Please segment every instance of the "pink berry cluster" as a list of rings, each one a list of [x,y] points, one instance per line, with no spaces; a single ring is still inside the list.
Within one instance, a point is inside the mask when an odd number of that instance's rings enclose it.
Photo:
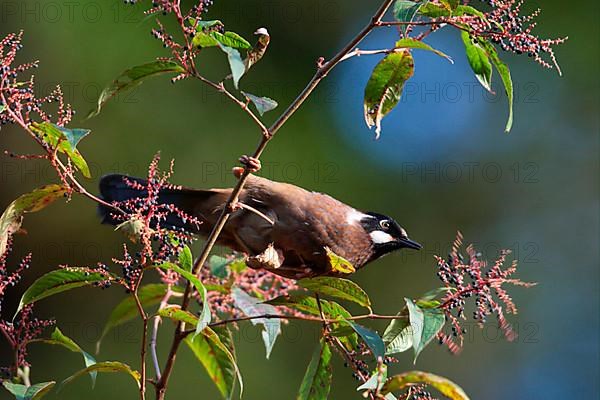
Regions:
[[[502,50],[520,54],[526,54],[544,67],[549,68],[555,67],[560,75],[561,71],[552,47],[564,43],[568,38],[542,39],[532,33],[537,24],[534,19],[540,14],[541,10],[537,9],[528,15],[521,15],[523,5],[525,0],[485,0],[489,5],[491,9],[484,13],[485,18],[475,15],[467,15],[459,17],[459,22],[469,27],[470,32],[472,36],[488,38],[492,42],[498,44]]]
[[[509,285],[528,287],[536,285],[511,277],[517,271],[517,261],[513,260],[508,268],[503,268],[510,250],[503,250],[495,263],[490,267],[487,262],[481,259],[481,254],[477,253],[472,245],[467,246],[466,251],[468,257],[466,260],[459,252],[463,244],[462,236],[459,232],[447,260],[437,256],[438,266],[438,276],[448,290],[446,294],[442,299],[440,307],[445,313],[451,324],[452,335],[441,331],[438,335],[438,339],[454,353],[458,352],[462,347],[466,330],[461,326],[461,321],[466,320],[465,311],[467,299],[475,298],[475,311],[473,311],[473,318],[481,328],[486,321],[488,316],[494,315],[506,339],[510,341],[516,339],[516,334],[507,320],[505,314],[517,314],[517,308],[504,286]]]
[[[28,305],[23,308],[12,322],[11,321],[0,318],[0,331],[8,342],[13,352],[14,356],[12,359],[14,365],[10,366],[0,366],[0,372],[2,375],[0,379],[15,376],[18,368],[30,365],[26,362],[27,350],[27,345],[41,334],[45,328],[54,325],[54,320],[44,320],[32,317],[33,305]],[[0,255],[0,311],[7,288],[15,286],[21,279],[23,272],[30,267],[31,260],[31,254],[27,255],[20,263],[14,271],[10,272],[7,267],[7,258],[12,249],[12,238],[9,236],[5,249],[4,254]]]
[[[0,124],[18,123],[27,125],[33,120],[35,116],[45,122],[52,122],[54,116],[43,109],[45,103],[57,103],[56,116],[53,122],[59,126],[64,126],[70,122],[74,113],[70,105],[65,104],[61,87],[57,86],[51,93],[43,97],[37,97],[34,91],[34,74],[24,81],[18,76],[27,70],[38,67],[37,61],[17,65],[15,61],[18,51],[22,49],[22,40],[23,32],[11,33],[0,40]]]

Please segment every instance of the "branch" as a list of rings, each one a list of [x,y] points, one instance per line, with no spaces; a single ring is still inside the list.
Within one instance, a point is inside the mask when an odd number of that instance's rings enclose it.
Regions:
[[[378,27],[384,15],[395,0],[384,0],[367,25],[341,50],[330,60],[325,63],[319,63],[317,71],[304,89],[267,131],[261,128],[263,135],[253,155],[254,158],[259,159],[268,144],[277,132],[298,109],[312,93],[319,84],[335,66],[365,38],[372,30]],[[193,265],[193,273],[197,275],[207,259],[229,217],[250,174],[250,170],[246,168],[240,177],[238,182],[225,204],[221,213],[210,234],[200,255]],[[168,360],[161,379],[157,384],[157,400],[164,399],[165,388],[173,368],[178,347],[185,335],[185,323],[179,323],[174,335]],[[192,293],[192,285],[188,281],[181,308],[187,311]],[[226,97],[228,92],[224,91]]]
[[[140,399],[145,400],[146,382],[146,352],[147,338],[148,316],[144,310],[138,295],[138,289],[139,285],[136,285],[136,287],[132,294],[134,298],[138,311],[142,319],[143,325],[141,346],[140,353],[141,363],[140,370],[141,368],[140,387]]]

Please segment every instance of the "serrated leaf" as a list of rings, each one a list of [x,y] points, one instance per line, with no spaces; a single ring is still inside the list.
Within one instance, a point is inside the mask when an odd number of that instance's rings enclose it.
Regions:
[[[404,38],[397,41],[394,48],[411,48],[424,50],[432,52],[438,55],[443,58],[447,59],[450,63],[454,63],[453,59],[449,56],[442,52],[419,40],[415,39],[408,37],[410,38]]]
[[[274,109],[278,106],[278,103],[274,100],[267,97],[262,97],[256,96],[246,92],[242,91],[241,93],[248,99],[252,102],[261,116],[265,113]]]
[[[494,93],[491,86],[492,82],[492,65],[486,50],[476,41],[474,43],[468,32],[461,31],[461,37],[464,44],[468,62],[477,79],[484,88],[491,93]]]
[[[511,74],[509,68],[500,58],[494,46],[489,42],[479,37],[478,42],[486,51],[500,76],[503,83],[508,100],[509,106],[509,114],[505,130],[508,134],[512,128],[513,123],[514,91]]]
[[[79,345],[70,338],[63,334],[57,326],[49,339],[41,339],[40,341],[47,344],[58,345],[64,347],[73,352],[80,353],[83,358],[85,366],[88,367],[95,364],[96,362],[95,358],[88,353],[83,350]],[[94,388],[96,380],[97,372],[95,371],[90,372],[90,376],[92,380],[92,388]]]
[[[431,386],[450,399],[455,400],[470,400],[463,390],[463,389],[451,381],[447,379],[434,374],[420,371],[411,371],[391,377],[386,383],[382,389],[382,393],[385,394],[402,389],[415,384],[426,384]]]
[[[238,89],[239,81],[246,71],[246,67],[244,62],[238,50],[234,48],[225,46],[219,43],[218,46],[223,52],[227,54],[229,64],[232,75],[233,82],[236,89]]]
[[[263,303],[258,299],[249,295],[239,288],[234,287],[232,291],[232,297],[236,307],[242,311],[247,316],[255,316],[267,314],[274,315],[278,314],[276,308],[269,304]],[[276,340],[281,332],[281,320],[276,318],[267,319],[265,318],[260,318],[258,319],[252,319],[251,321],[253,325],[262,324],[264,328],[261,333],[266,349],[266,357],[268,360]]]
[[[409,312],[410,324],[412,328],[413,338],[412,338],[414,353],[415,353],[414,360],[415,364],[420,353],[435,337],[445,324],[445,317],[443,312],[437,308],[424,308],[414,303],[411,299],[405,298],[406,304]]]
[[[369,309],[371,306],[371,302],[367,294],[359,285],[352,281],[343,278],[327,277],[316,277],[298,281],[298,285],[313,292],[336,298],[353,302]]]
[[[67,134],[71,136],[71,140],[69,138],[65,132],[66,128],[60,127],[54,124],[48,122],[40,123],[35,122],[30,125],[30,129],[44,141],[54,148],[56,148],[70,159],[75,168],[80,171],[86,178],[90,178],[91,174],[87,163],[79,151],[71,143],[72,140],[78,143],[77,137],[73,135],[81,135],[82,133],[73,134],[72,130]]]
[[[4,388],[14,395],[16,400],[36,400],[40,399],[48,393],[54,386],[56,382],[53,381],[35,384],[28,386],[17,384],[7,381],[3,381],[2,384]]]
[[[194,335],[195,336],[197,335],[210,324],[212,317],[208,301],[206,300],[207,294],[206,288],[200,280],[192,273],[187,271],[172,263],[165,263],[157,267],[167,270],[175,271],[189,281],[195,288],[199,294],[202,301],[202,307]]]
[[[70,383],[82,375],[94,372],[117,373],[125,373],[132,377],[136,382],[139,388],[140,384],[140,380],[141,376],[139,372],[131,369],[129,365],[119,362],[113,361],[106,361],[102,362],[99,362],[86,368],[79,371],[62,381],[59,391],[65,385]]]
[[[26,290],[21,299],[16,313],[20,312],[24,306],[56,294],[80,287],[89,285],[96,282],[101,282],[115,279],[111,274],[103,274],[95,272],[90,272],[85,268],[80,268],[70,267],[49,272],[39,278]]]
[[[382,339],[376,332],[361,325],[352,321],[347,321],[350,325],[359,335],[371,350],[372,353],[376,361],[380,358],[384,359],[385,353],[385,345]]]
[[[127,296],[112,311],[105,325],[99,340],[96,344],[96,353],[98,353],[102,341],[110,330],[127,322],[140,315],[134,297],[132,296]],[[159,303],[164,297],[168,288],[167,284],[148,284],[138,288],[138,297],[143,307],[148,307]],[[182,289],[174,285],[171,290],[176,293],[182,293]]]
[[[297,400],[319,400],[328,399],[332,380],[331,358],[332,354],[329,345],[325,339],[321,339],[318,347],[314,352],[305,374],[298,393]]]
[[[103,106],[112,98],[118,94],[131,89],[140,85],[144,79],[153,76],[166,73],[182,73],[186,71],[178,64],[172,61],[161,61],[157,60],[148,63],[133,67],[124,71],[108,86],[102,91],[97,102],[97,109],[91,111],[86,118],[90,118],[99,114]]]
[[[328,257],[330,266],[331,266],[332,272],[336,272],[344,274],[350,274],[356,272],[356,268],[352,264],[351,262],[333,252],[330,248],[326,247],[325,248]]]
[[[224,399],[230,399],[233,397],[236,375],[240,383],[242,393],[243,391],[243,382],[235,358],[229,348],[223,342],[218,334],[212,328],[207,328],[200,334],[192,338],[189,336],[184,340],[196,357],[204,367],[212,381],[214,382]]]
[[[29,193],[22,195],[11,203],[4,211],[0,217],[0,256],[5,254],[7,248],[8,238],[19,230],[22,224],[23,216],[25,213],[36,212],[44,208],[59,198],[64,196],[66,189],[62,186],[53,184],[38,188]]]
[[[413,58],[409,50],[392,53],[388,55],[377,64],[369,80],[365,89],[364,102],[364,115],[368,128],[376,127],[376,138],[379,137],[381,130],[381,121],[399,102],[405,82],[414,74],[414,63]]]
[[[205,32],[201,30],[193,37],[192,44],[197,47],[214,47],[220,45],[235,49],[248,50],[252,48],[251,44],[245,39],[236,33],[229,31],[222,33],[215,31]]]

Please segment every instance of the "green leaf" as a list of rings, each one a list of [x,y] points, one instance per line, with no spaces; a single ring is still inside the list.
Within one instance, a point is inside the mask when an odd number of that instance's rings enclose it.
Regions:
[[[228,60],[230,67],[235,88],[238,89],[239,81],[246,71],[246,67],[244,63],[238,50],[237,49],[219,44],[219,48],[225,53],[227,54]]]
[[[376,370],[366,382],[359,386],[356,390],[360,391],[364,390],[377,391],[381,390],[387,379],[387,367],[384,363],[382,366],[382,371]]]
[[[201,297],[202,303],[202,310],[196,326],[196,330],[193,336],[197,335],[210,324],[212,317],[208,301],[206,301],[207,292],[206,288],[198,278],[192,273],[187,271],[172,263],[165,263],[157,267],[167,270],[175,271],[189,281],[195,288]]]
[[[72,149],[75,149],[81,140],[83,138],[89,134],[92,131],[88,129],[82,129],[78,128],[72,129],[61,127],[55,125],[63,134],[70,144]]]
[[[445,324],[445,317],[443,312],[437,308],[423,308],[406,297],[405,299],[409,313],[410,323],[413,335],[412,341],[415,354],[414,361],[416,363],[417,358],[421,352],[435,337]]]
[[[116,278],[109,273],[103,274],[96,272],[89,272],[89,269],[85,268],[68,267],[50,272],[37,279],[23,294],[18,307],[17,313],[21,311],[24,306],[35,302],[58,293],[64,292],[71,289],[89,285],[96,282],[100,282],[113,280]]]
[[[99,114],[103,106],[112,98],[118,94],[131,89],[140,85],[144,79],[153,76],[166,73],[181,73],[185,72],[184,68],[175,62],[171,61],[161,61],[157,60],[145,64],[133,67],[124,71],[108,86],[102,91],[98,100],[96,110],[91,111],[86,118],[90,118]]]
[[[333,272],[336,272],[344,274],[350,274],[356,272],[355,268],[351,262],[333,252],[329,247],[325,247],[329,261],[331,267]]]
[[[431,18],[448,17],[452,15],[452,10],[447,7],[446,5],[442,4],[437,4],[429,2],[421,6],[419,10],[419,14]]]
[[[227,267],[229,263],[228,259],[218,256],[213,255],[209,259],[209,266],[212,275],[218,278],[222,279],[226,279],[229,274]]]
[[[380,357],[383,359],[385,355],[385,345],[380,336],[375,332],[363,326],[351,321],[347,321],[350,325],[359,335],[371,350],[374,357],[377,361]]]
[[[467,60],[477,79],[484,88],[490,92],[493,93],[491,86],[492,82],[492,65],[486,50],[475,40],[475,44],[467,31],[461,31],[461,37],[465,46]]]
[[[36,400],[40,399],[48,393],[54,386],[56,382],[53,381],[35,384],[30,386],[27,386],[19,384],[15,384],[8,381],[3,381],[2,384],[4,388],[14,395],[16,400]]]
[[[60,384],[61,390],[64,385],[71,383],[74,380],[83,375],[94,372],[117,373],[125,373],[131,376],[136,382],[139,388],[140,386],[140,380],[141,376],[139,372],[131,369],[129,365],[119,362],[113,361],[106,361],[102,362],[99,362],[86,368],[79,371],[62,381],[61,386]]]
[[[195,326],[198,324],[199,318],[192,313],[186,310],[182,310],[179,305],[172,305],[159,309],[158,313],[161,317],[165,317],[171,319],[175,321],[180,321],[190,325]]]
[[[400,22],[412,22],[422,6],[428,2],[428,0],[420,1],[400,0],[396,0],[393,9],[393,13],[396,19]],[[407,26],[401,26],[400,28],[406,36]]]
[[[331,357],[332,355],[329,345],[325,339],[321,339],[320,344],[314,352],[305,374],[298,393],[297,400],[320,400],[327,399],[329,395],[332,379]]]
[[[4,112],[6,108],[4,104],[0,104],[0,114]]]
[[[460,2],[460,0],[441,0],[441,3],[445,5],[451,9],[452,10],[456,9],[458,6]]]
[[[224,26],[224,24],[219,20],[206,20],[208,21],[202,20],[198,20],[197,23],[198,28],[203,29],[203,30],[217,26]],[[192,25],[194,21],[193,20]]]
[[[241,93],[248,99],[252,102],[261,116],[265,113],[274,109],[278,106],[278,103],[274,100],[267,97],[262,97],[256,96],[246,92],[242,91]]]
[[[241,289],[234,287],[232,291],[232,297],[236,307],[240,309],[246,316],[255,316],[267,314],[272,315],[277,315],[278,313],[275,307],[269,304],[263,303],[258,299],[249,295]],[[277,318],[260,318],[258,319],[252,319],[251,321],[253,325],[261,324],[265,327],[261,333],[266,349],[266,358],[268,359],[274,346],[275,342],[281,331],[281,320]]]
[[[298,285],[313,292],[340,299],[351,301],[364,307],[371,309],[371,302],[366,292],[358,285],[352,281],[343,278],[327,277],[317,277],[298,281]]]
[[[72,129],[68,133],[68,137],[65,129],[49,122],[39,123],[35,122],[30,125],[31,130],[45,142],[49,144],[51,147],[56,148],[70,159],[76,169],[80,171],[86,178],[90,178],[91,174],[87,163],[79,151],[71,144],[77,142],[90,131],[84,134],[78,131],[86,131],[84,130],[79,130],[74,134]]]
[[[509,115],[505,130],[506,133],[509,133],[513,124],[513,112],[514,92],[511,74],[508,67],[500,58],[494,46],[486,40],[480,38],[478,42],[485,49],[501,78],[508,98],[509,108]]]
[[[405,82],[414,74],[414,62],[411,54],[409,50],[392,53],[388,55],[377,64],[369,80],[365,89],[364,102],[364,115],[368,128],[376,127],[376,138],[379,137],[381,130],[381,121],[399,102]]]
[[[237,375],[242,390],[243,392],[243,383],[235,358],[229,348],[223,342],[218,334],[212,328],[207,328],[198,335],[194,337],[189,336],[184,340],[196,357],[204,367],[212,381],[214,382],[224,399],[232,399],[235,387],[235,379]],[[226,337],[224,334],[220,337]]]
[[[252,48],[252,45],[245,39],[236,33],[228,31],[222,33],[215,31],[205,32],[201,30],[194,36],[192,43],[193,45],[199,47],[214,47],[219,45],[235,49],[248,50]]]
[[[317,316],[320,316],[319,308],[315,298],[307,295],[294,295],[292,296],[281,296],[266,302],[268,304],[279,306],[283,306],[294,309],[301,312]],[[325,300],[321,300],[321,307],[325,316],[329,319],[340,319],[340,321],[345,322],[344,320],[351,317],[351,314],[340,305],[335,302]]]
[[[98,353],[102,341],[110,330],[127,322],[139,316],[139,312],[135,300],[132,296],[127,296],[112,311],[105,325],[100,338],[96,344],[96,353]],[[148,307],[159,303],[165,297],[168,287],[166,284],[148,284],[138,288],[138,297],[143,307]],[[174,285],[171,290],[176,293],[183,293],[182,289]]]
[[[39,341],[49,344],[58,345],[62,346],[73,352],[80,353],[83,358],[85,366],[88,367],[95,364],[96,362],[95,358],[88,353],[83,350],[79,345],[70,338],[66,336],[62,333],[58,327],[56,327],[51,336],[50,339],[43,339]],[[92,389],[95,385],[97,372],[95,371],[90,372],[90,376],[92,380]]]
[[[397,41],[394,48],[411,48],[424,50],[432,52],[446,59],[451,63],[455,63],[454,62],[451,57],[440,51],[433,48],[429,45],[419,40],[410,37],[408,38],[404,38]]]
[[[391,377],[386,383],[382,389],[382,393],[384,394],[403,389],[411,385],[418,384],[426,384],[431,386],[450,399],[455,400],[469,400],[469,398],[459,386],[447,379],[430,373],[419,371],[411,371]]]
[[[453,15],[458,16],[465,15],[469,15],[476,16],[480,18],[484,21],[488,21],[484,13],[471,6],[465,5],[458,5],[455,10],[454,9]]]
[[[396,319],[392,320],[384,332],[382,339],[386,346],[386,355],[391,355],[401,353],[409,349],[413,346],[413,334],[412,327],[409,321],[408,314],[408,310],[405,310],[398,315],[402,316],[406,316],[406,318]]]
[[[11,203],[5,210],[0,217],[0,256],[6,254],[8,238],[19,230],[22,224],[23,216],[25,213],[36,212],[44,208],[59,198],[64,196],[66,189],[62,186],[53,184],[38,188],[29,193],[22,195]]]
[[[185,245],[182,249],[180,253],[178,258],[179,264],[181,268],[188,272],[192,272],[193,264],[193,256],[189,246]]]

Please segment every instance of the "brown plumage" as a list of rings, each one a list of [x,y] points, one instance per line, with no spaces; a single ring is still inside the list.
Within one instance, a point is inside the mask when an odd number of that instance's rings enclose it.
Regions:
[[[294,278],[321,275],[338,275],[332,270],[326,248],[349,261],[357,268],[391,251],[404,247],[421,248],[418,244],[409,240],[404,230],[391,219],[378,214],[365,214],[325,194],[308,191],[292,184],[276,182],[251,174],[239,198],[242,208],[238,208],[231,216],[219,237],[218,244],[249,255],[248,265],[255,268],[266,268],[277,274]],[[173,204],[184,211],[199,218],[202,222],[199,228],[187,225],[173,216],[167,223],[176,227],[182,227],[206,236],[215,224],[232,189],[214,189],[204,190],[183,188],[179,189],[165,189],[158,198],[161,203]],[[101,180],[100,187],[103,198],[108,201],[120,201],[135,197],[144,197],[143,193],[133,190],[124,183],[122,175],[109,175]],[[103,208],[104,222],[116,223],[107,211]],[[142,183],[141,179],[129,178]]]

